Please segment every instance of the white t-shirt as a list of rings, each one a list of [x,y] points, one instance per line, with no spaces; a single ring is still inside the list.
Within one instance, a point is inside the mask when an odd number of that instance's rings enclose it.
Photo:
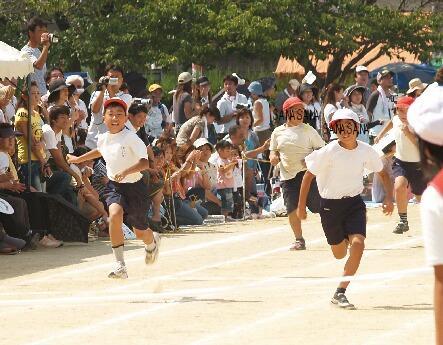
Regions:
[[[9,161],[8,154],[4,152],[0,152],[0,174],[2,175],[6,173],[8,171],[9,167]]]
[[[58,148],[58,144],[61,140],[62,135],[62,131],[56,134],[52,128],[48,124],[44,124],[42,127],[42,140],[45,146],[45,156],[46,156],[48,160],[51,155],[49,150],[56,149]]]
[[[104,123],[103,118],[103,109],[104,111],[103,105],[98,113],[91,112],[91,119],[85,144],[89,149],[95,149],[97,146],[98,135],[101,134],[106,133],[108,129]],[[124,93],[120,91],[114,96],[121,99],[126,102],[128,109],[132,102],[132,96]],[[98,96],[99,92],[97,90],[91,95],[90,106],[92,109],[92,104]],[[103,103],[110,98],[108,91],[106,89],[103,100]]]
[[[353,197],[362,193],[364,188],[363,183],[363,177],[365,169],[371,172],[379,172],[384,168],[381,159],[377,153],[372,147],[365,143],[357,141],[358,145],[356,149],[350,150],[346,149],[340,146],[338,140],[331,142],[319,150],[314,151],[305,158],[307,169],[316,176],[319,192],[322,198],[329,199],[340,199],[344,197]]]
[[[163,114],[165,114],[165,122],[170,123],[173,121],[169,115],[168,110],[164,104],[160,104],[158,105],[154,105],[150,108],[145,124],[145,129],[147,134],[157,138],[160,136],[163,131],[163,129],[161,126],[163,119]]]
[[[420,156],[418,148],[407,136],[403,133],[402,128],[407,125],[402,122],[397,115],[392,118],[393,129],[396,145],[396,150],[395,157],[402,161],[407,162],[420,162]]]
[[[443,265],[443,226],[442,228],[443,220],[443,195],[438,192],[433,186],[429,186],[422,195],[421,204],[421,214],[425,251],[427,262],[430,266]]]
[[[235,96],[230,96],[225,92],[221,99],[217,103],[217,108],[219,109],[221,117],[228,115],[232,113],[237,110],[236,107],[238,104],[242,104],[247,105],[248,101],[246,96],[237,92]],[[214,123],[215,128],[218,133],[228,133],[230,128],[236,125],[236,119],[234,118],[227,123],[218,125],[219,124]]]
[[[305,157],[314,150],[324,146],[324,142],[320,136],[314,128],[307,124],[301,124],[295,127],[289,127],[285,124],[275,128],[271,136],[270,149],[272,151],[278,151],[280,156],[280,161],[279,165],[280,171],[280,176],[282,180],[288,180],[293,178],[301,171],[306,170],[304,162]]]
[[[36,82],[39,89],[41,95],[45,95],[47,92],[45,77],[47,71],[46,62],[41,70],[34,67],[34,73],[31,73],[31,80]],[[41,55],[41,52],[39,48],[33,48],[26,44],[21,50],[21,52],[25,52],[29,57],[32,63],[34,64],[38,59]]]
[[[266,130],[270,128],[270,109],[269,102],[264,98],[260,98],[255,101],[255,102],[259,102],[262,104],[262,108],[263,120],[262,124],[253,127],[253,131],[257,132]],[[252,114],[255,121],[257,117],[254,110],[253,109]]]
[[[88,125],[86,119],[88,115],[88,111],[87,107],[85,103],[82,99],[79,99],[77,103],[78,108],[85,113],[85,117],[81,122],[79,126],[79,128],[86,129],[88,129]]]
[[[99,135],[97,143],[97,148],[105,160],[107,169],[107,175],[109,179],[115,181],[115,175],[132,166],[139,162],[142,159],[148,159],[146,148],[146,146],[140,138],[136,134],[125,128],[118,133],[114,134],[108,132]],[[119,183],[134,183],[142,178],[142,174],[138,172],[127,176]]]
[[[325,107],[323,111],[325,122],[329,129],[329,124],[333,114],[334,113],[339,109],[341,108],[340,104],[338,102],[335,107],[333,104],[328,103]],[[333,132],[331,130],[331,134],[330,139],[337,139],[337,135]]]

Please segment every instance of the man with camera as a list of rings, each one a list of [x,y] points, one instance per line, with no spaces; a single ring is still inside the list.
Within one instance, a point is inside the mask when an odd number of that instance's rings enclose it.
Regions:
[[[28,43],[20,50],[26,53],[30,58],[34,67],[34,72],[31,76],[31,80],[36,82],[41,95],[45,95],[47,93],[47,89],[45,80],[46,70],[46,63],[51,43],[56,42],[56,37],[48,32],[47,28],[48,22],[38,17],[33,17],[28,21],[27,26]],[[42,50],[38,49],[42,45]]]
[[[122,68],[116,65],[111,64],[106,67],[104,76],[100,78],[96,86],[96,91],[91,96],[90,104],[91,114],[91,119],[85,144],[89,149],[95,149],[97,146],[98,135],[106,132],[107,128],[103,120],[103,105],[106,100],[116,97],[121,99],[126,103],[129,109],[132,102],[132,97],[130,94],[126,94],[120,90],[123,80],[124,73]]]

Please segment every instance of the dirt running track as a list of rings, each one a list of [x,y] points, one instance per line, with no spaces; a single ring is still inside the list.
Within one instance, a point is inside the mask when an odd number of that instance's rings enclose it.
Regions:
[[[379,209],[369,211],[367,247],[359,274],[361,280],[353,282],[348,290],[348,298],[359,309],[352,311],[340,310],[329,304],[344,262],[334,260],[323,235],[318,217],[310,215],[304,229],[308,250],[304,252],[288,252],[292,236],[286,218],[243,222],[164,236],[159,261],[152,267],[144,266],[142,246],[136,240],[125,246],[129,280],[109,280],[106,276],[112,261],[109,241],[98,241],[88,244],[68,244],[58,249],[43,249],[0,258],[0,344],[122,344],[191,345],[204,344],[227,345],[322,344],[358,345],[381,344],[433,344],[432,273],[425,269],[418,206],[412,206],[409,213],[411,232],[401,235],[391,233],[397,217],[384,217]]]

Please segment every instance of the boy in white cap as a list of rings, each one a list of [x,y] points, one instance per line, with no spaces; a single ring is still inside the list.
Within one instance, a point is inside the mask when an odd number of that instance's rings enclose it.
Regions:
[[[436,78],[436,83],[428,87],[420,97],[410,106],[407,116],[408,121],[418,138],[423,171],[431,182],[423,194],[421,205],[421,214],[423,229],[423,235],[427,260],[428,264],[434,267],[435,283],[434,302],[436,333],[436,345],[443,345],[443,233],[442,229],[443,219],[443,68],[439,68]]]
[[[148,226],[147,212],[149,208],[148,197],[148,190],[142,179],[141,171],[146,170],[149,166],[146,144],[132,131],[125,127],[128,118],[127,111],[127,106],[124,100],[116,97],[104,101],[104,122],[109,130],[98,137],[97,148],[79,157],[67,155],[69,163],[78,164],[85,161],[103,157],[106,163],[107,173],[109,179],[105,191],[105,195],[109,210],[109,226],[112,248],[117,263],[116,267],[107,277],[123,279],[128,277],[123,253],[124,239],[122,228],[123,214],[125,214],[127,221],[131,224],[138,239],[142,239],[145,244],[145,264],[151,264],[155,262],[158,255],[160,240],[158,233],[153,233]]]
[[[364,249],[364,243],[366,236],[366,207],[360,195],[363,190],[363,170],[380,173],[386,193],[386,197],[383,203],[383,212],[390,215],[393,211],[392,192],[392,184],[387,173],[383,169],[383,164],[377,152],[367,144],[356,140],[359,130],[360,121],[358,115],[349,109],[339,109],[334,114],[330,123],[331,129],[337,134],[338,140],[332,142],[319,150],[313,152],[305,158],[307,169],[302,182],[297,212],[299,219],[306,219],[306,201],[311,181],[316,177],[318,187],[321,198],[320,203],[320,216],[323,229],[335,259],[341,259],[346,256],[350,245],[349,256],[344,268],[343,276],[351,276],[355,274],[359,266]],[[349,302],[345,294],[349,281],[341,281],[331,301],[331,302],[343,308],[354,309],[353,305]]]

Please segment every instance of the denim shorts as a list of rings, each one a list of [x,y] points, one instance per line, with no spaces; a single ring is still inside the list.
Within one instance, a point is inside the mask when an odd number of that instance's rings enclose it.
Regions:
[[[225,212],[232,212],[234,207],[233,194],[233,189],[231,188],[226,188],[222,189],[218,189],[217,192],[219,196],[220,194],[222,204],[221,209],[222,213]]]

